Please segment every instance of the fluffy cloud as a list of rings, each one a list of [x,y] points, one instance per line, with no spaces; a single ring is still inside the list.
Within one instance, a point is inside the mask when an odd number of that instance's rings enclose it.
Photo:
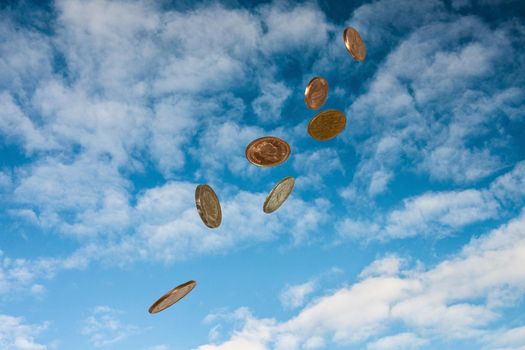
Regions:
[[[49,326],[46,323],[38,325],[30,324],[26,324],[22,318],[8,315],[0,315],[0,348],[7,350],[45,350],[49,348],[46,345],[39,343],[35,338]]]
[[[497,319],[513,301],[500,297],[500,303],[494,303],[494,298],[504,295],[503,290],[513,291],[516,297],[525,291],[525,271],[521,269],[509,269],[508,266],[522,266],[525,255],[525,211],[520,216],[487,234],[474,239],[455,255],[431,268],[407,269],[383,269],[378,267],[392,264],[378,260],[367,271],[374,270],[373,275],[365,270],[360,281],[332,292],[312,302],[291,319],[282,322],[272,319],[258,319],[247,313],[244,326],[233,333],[230,339],[220,344],[200,346],[198,350],[225,349],[235,349],[245,346],[260,349],[298,349],[314,343],[323,348],[328,340],[340,345],[365,344],[371,349],[419,347],[435,339],[471,339],[487,345],[479,336],[489,336],[493,333],[487,328]],[[508,335],[501,345],[523,346],[520,329],[506,331]],[[410,327],[411,332],[390,334],[393,325]],[[381,336],[377,341],[372,339]]]
[[[524,54],[521,48],[523,37],[511,34],[520,28],[518,24],[504,23],[493,29],[475,17],[446,17],[441,21],[435,21],[415,30],[399,41],[399,45],[387,55],[384,62],[367,84],[365,93],[358,96],[347,110],[352,127],[349,136],[361,160],[351,187],[356,191],[373,197],[386,192],[391,181],[395,178],[394,169],[427,176],[432,180],[441,182],[450,181],[461,184],[475,182],[492,174],[506,163],[516,159],[500,158],[501,150],[513,148],[513,141],[506,123],[518,121],[523,113],[516,112],[516,107],[522,104],[524,92],[521,87],[525,76],[521,74],[516,75],[513,68]],[[503,86],[498,83],[504,75],[509,78],[509,83]],[[416,21],[423,17],[414,16]],[[407,16],[409,22],[413,16]]]

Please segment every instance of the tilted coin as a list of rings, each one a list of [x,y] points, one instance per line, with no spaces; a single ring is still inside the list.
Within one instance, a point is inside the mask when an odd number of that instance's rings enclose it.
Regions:
[[[221,208],[219,200],[213,189],[208,185],[198,185],[195,192],[195,201],[198,212],[201,218],[205,225],[211,228],[216,228],[221,225],[222,215]]]
[[[279,165],[287,160],[291,152],[289,144],[285,141],[279,138],[271,136],[266,136],[253,141],[246,147],[246,158],[253,164],[258,166],[267,167]]]
[[[308,132],[310,136],[317,140],[322,141],[328,140],[338,135],[345,127],[346,123],[346,119],[345,115],[341,112],[337,110],[326,110],[319,113],[310,120],[308,127]]]
[[[264,203],[263,208],[264,213],[271,213],[278,209],[286,200],[292,192],[295,182],[295,180],[291,177],[286,177],[279,182],[272,190],[267,197]]]
[[[364,43],[360,35],[357,30],[351,27],[347,27],[344,31],[343,36],[344,42],[346,47],[348,51],[355,60],[359,61],[363,61],[366,56],[366,48]]]
[[[148,311],[152,314],[162,311],[176,303],[190,292],[191,292],[196,285],[196,281],[191,280],[187,282],[176,287],[165,294],[161,297],[155,302],[151,305]]]
[[[327,99],[328,93],[328,84],[327,80],[322,77],[317,76],[313,78],[308,84],[305,91],[304,99],[306,104],[308,108],[313,109],[317,109],[321,107]]]

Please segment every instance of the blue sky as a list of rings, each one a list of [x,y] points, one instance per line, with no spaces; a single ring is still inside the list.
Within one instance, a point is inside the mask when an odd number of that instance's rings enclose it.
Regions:
[[[301,2],[276,1],[170,2],[84,0],[72,1],[2,3],[0,13],[0,349],[278,350],[309,349],[525,349],[525,69],[525,6],[517,0],[404,0]],[[347,114],[347,127],[338,138],[316,143],[306,132],[307,121],[317,112],[306,109],[302,96],[308,80],[319,74],[328,80],[331,92],[323,109],[338,108]],[[293,150],[288,162],[265,170],[247,163],[243,153],[248,142],[269,134],[288,140]],[[198,183],[210,183],[222,201],[223,221],[219,230],[209,230],[199,219],[194,202],[194,189]],[[278,211],[268,216],[261,209],[267,192],[285,175],[297,178],[293,194]],[[177,305],[153,316],[146,309],[166,291],[193,278],[198,286]],[[367,60],[357,63],[346,53],[341,33],[348,24],[358,29],[367,46]]]

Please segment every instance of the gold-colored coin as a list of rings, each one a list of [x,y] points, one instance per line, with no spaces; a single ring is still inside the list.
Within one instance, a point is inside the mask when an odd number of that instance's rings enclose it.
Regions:
[[[344,42],[346,47],[348,51],[355,60],[359,61],[363,61],[366,56],[366,48],[364,43],[360,35],[357,30],[351,27],[347,27],[344,31],[343,36]]]
[[[333,138],[339,134],[345,127],[346,123],[346,119],[345,114],[337,110],[326,110],[319,113],[310,120],[308,127],[308,132],[312,138],[320,141],[324,141]]]
[[[328,84],[327,80],[322,77],[317,76],[313,78],[308,84],[305,91],[304,98],[306,104],[308,108],[313,109],[317,109],[321,107],[325,102],[328,96]]]
[[[210,228],[216,228],[220,226],[222,218],[221,206],[218,198],[213,189],[208,185],[198,185],[195,192],[195,201],[198,212],[204,224]]]
[[[161,297],[155,302],[151,305],[148,311],[152,314],[162,311],[176,303],[190,292],[191,292],[196,285],[195,281],[192,280],[187,282],[176,287],[165,294]]]
[[[246,147],[246,158],[253,164],[258,166],[267,167],[279,165],[287,160],[291,152],[289,144],[285,141],[279,138],[271,136],[266,136],[253,141]]]
[[[286,177],[279,182],[272,190],[267,197],[264,203],[263,208],[264,213],[271,213],[278,209],[287,199],[291,193],[295,184],[295,180],[291,177]]]

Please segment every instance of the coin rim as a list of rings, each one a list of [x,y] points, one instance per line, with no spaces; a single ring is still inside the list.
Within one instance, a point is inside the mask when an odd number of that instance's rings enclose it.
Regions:
[[[353,58],[357,61],[364,61],[366,57],[366,46],[359,32],[354,28],[350,26],[346,27],[343,33],[343,39],[347,50]],[[356,32],[365,50],[365,53],[363,58],[361,59],[357,58],[355,54],[351,50],[349,41],[347,39],[347,32],[348,30],[352,30]]]
[[[316,76],[310,80],[305,90],[304,96],[304,100],[306,105],[308,109],[316,110],[322,107],[326,101],[328,97],[329,87],[327,79],[321,76]],[[321,79],[325,81],[326,85],[326,93],[324,98],[322,102],[319,106],[315,108],[311,106],[308,102],[309,93],[313,83],[316,79]]]
[[[291,176],[287,176],[280,181],[275,185],[267,196],[265,201],[263,205],[263,211],[268,214],[275,212],[278,209],[284,204],[292,192],[295,185],[295,179]],[[284,199],[275,209],[271,211],[267,211],[267,206],[270,199],[273,195],[277,189],[279,185],[283,183],[289,179],[291,179],[293,183],[291,188],[289,192]]]
[[[206,184],[201,184],[196,187],[195,194],[195,202],[199,216],[205,225],[210,228],[215,228],[219,227],[222,221],[222,212],[220,202],[218,197],[212,187]],[[208,188],[210,190],[216,201],[219,209],[218,212],[218,222],[216,226],[213,225],[206,220],[205,211],[204,206],[201,204],[200,195],[204,188]]]
[[[164,310],[172,306],[176,303],[178,302],[191,292],[195,287],[197,283],[193,280],[184,283],[177,286],[166,293],[153,303],[147,311],[151,314],[155,314]],[[173,303],[161,309],[155,311],[154,309],[162,302],[177,291],[178,290],[190,285],[191,284],[192,285],[191,289],[186,292],[183,296]]]
[[[291,148],[289,144],[284,140],[278,137],[272,136],[263,136],[265,137],[261,137],[254,140],[248,144],[245,150],[245,156],[248,161],[252,164],[261,167],[271,167],[279,165],[285,162],[289,157],[291,153]],[[284,143],[287,149],[287,155],[283,159],[278,162],[274,164],[268,165],[258,164],[253,161],[248,155],[248,151],[253,144],[259,141],[263,140],[264,139],[275,139],[280,141]]]
[[[321,141],[327,141],[332,139],[336,137],[345,129],[346,125],[346,116],[342,111],[335,109],[328,109],[330,110],[325,110],[318,113],[311,119],[308,125],[307,130],[308,134],[313,138],[316,140]],[[338,133],[331,137],[330,138],[322,139],[315,137],[312,133],[312,125],[314,122],[316,120],[324,114],[328,113],[329,112],[336,112],[342,115],[344,119],[343,127],[341,129]]]

